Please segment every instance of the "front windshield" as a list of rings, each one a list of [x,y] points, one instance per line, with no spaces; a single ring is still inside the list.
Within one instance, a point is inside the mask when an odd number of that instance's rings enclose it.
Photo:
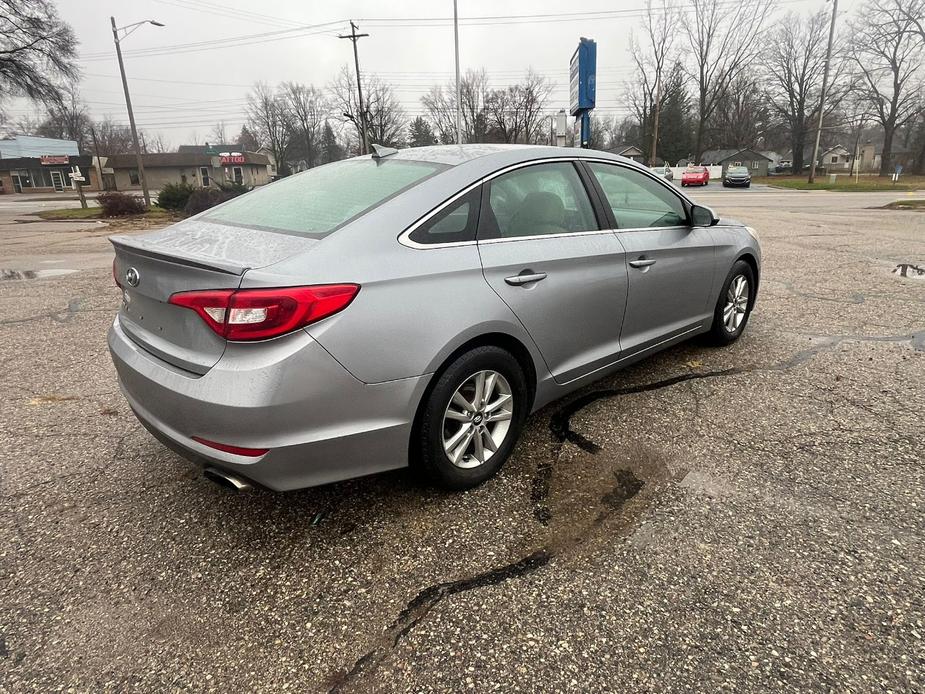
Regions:
[[[370,210],[393,196],[448,167],[438,163],[403,160],[376,160],[369,158],[357,158],[324,165],[280,180],[235,198],[209,211],[200,219],[204,221],[289,233],[317,238],[323,237],[346,222]]]
[[[745,166],[741,166],[728,167],[728,173],[733,174],[747,174],[748,170]]]
[[[688,167],[688,168],[685,173],[701,173],[704,171],[703,167]]]

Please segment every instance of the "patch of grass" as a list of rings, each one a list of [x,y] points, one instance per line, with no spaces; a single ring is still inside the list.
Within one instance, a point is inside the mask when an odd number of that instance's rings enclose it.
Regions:
[[[87,209],[79,208],[56,209],[41,211],[36,214],[41,218],[47,220],[72,220],[95,219],[101,219],[102,209],[98,207],[88,207]]]
[[[901,200],[895,201],[883,206],[884,209],[912,209],[925,210],[925,199],[905,199]]]
[[[797,190],[830,190],[850,192],[907,191],[925,189],[925,176],[903,176],[898,183],[893,183],[889,176],[863,175],[856,183],[853,176],[845,174],[837,176],[835,183],[829,183],[829,175],[817,174],[815,182],[811,185],[807,181],[806,176],[778,176],[755,178],[754,181],[776,187]]]
[[[104,219],[102,208],[97,207],[57,209],[40,211],[36,215],[43,219],[55,221],[60,220],[100,220]],[[145,219],[168,222],[174,219],[177,215],[159,207],[152,206],[143,214],[124,217],[123,219]]]

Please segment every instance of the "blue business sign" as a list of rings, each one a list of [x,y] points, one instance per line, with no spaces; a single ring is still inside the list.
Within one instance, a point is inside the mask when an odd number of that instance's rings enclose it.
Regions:
[[[594,40],[581,37],[578,47],[571,58],[570,67],[570,114],[576,116],[581,112],[595,108],[596,88],[596,44]]]

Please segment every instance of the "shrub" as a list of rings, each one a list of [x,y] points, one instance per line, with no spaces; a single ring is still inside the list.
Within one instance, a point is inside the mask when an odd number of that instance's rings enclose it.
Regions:
[[[248,191],[247,187],[240,184],[230,183],[232,184],[222,184],[219,189],[200,189],[196,190],[191,194],[187,203],[184,209],[184,213],[189,216],[197,214]]]
[[[190,183],[167,183],[159,192],[157,200],[157,205],[163,209],[172,210],[181,210],[185,208],[190,197],[196,189]]]
[[[131,194],[113,191],[100,193],[97,197],[97,202],[102,207],[104,217],[115,217],[132,215],[145,213],[146,209],[143,200]]]
[[[231,193],[235,193],[231,197],[245,193],[250,191],[252,188],[242,183],[238,183],[233,181],[226,183],[217,183],[218,187],[223,191]]]

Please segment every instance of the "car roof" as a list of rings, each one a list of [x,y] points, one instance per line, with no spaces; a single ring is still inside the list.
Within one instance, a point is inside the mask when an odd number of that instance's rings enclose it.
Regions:
[[[484,164],[488,167],[496,163],[504,165],[537,159],[560,157],[602,158],[616,161],[636,163],[629,159],[612,153],[589,149],[556,147],[540,145],[510,144],[481,144],[443,145],[400,149],[385,158],[392,160],[403,160],[429,162],[454,166],[475,161]]]

